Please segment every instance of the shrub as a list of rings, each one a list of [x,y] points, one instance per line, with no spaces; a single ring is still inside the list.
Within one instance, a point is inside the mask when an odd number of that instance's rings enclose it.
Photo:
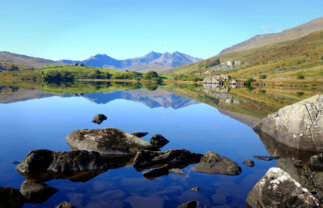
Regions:
[[[320,59],[323,60],[323,56],[321,56]]]
[[[260,75],[259,78],[262,79],[266,79],[268,77],[265,75]]]
[[[305,79],[304,75],[299,74],[298,76],[297,74],[297,79]]]
[[[251,83],[255,81],[253,78],[248,78],[245,82],[245,86],[251,86]]]

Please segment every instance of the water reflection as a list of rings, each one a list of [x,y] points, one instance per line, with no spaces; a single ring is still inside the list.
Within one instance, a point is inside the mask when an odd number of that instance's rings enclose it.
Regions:
[[[60,86],[44,84],[43,88],[32,89],[9,87],[0,87],[0,99],[1,105],[0,112],[2,116],[0,120],[0,166],[3,170],[0,181],[0,186],[8,186],[18,189],[25,179],[45,182],[59,191],[41,205],[27,203],[23,207],[53,207],[63,201],[68,201],[78,207],[175,207],[182,203],[193,200],[199,201],[201,206],[212,207],[221,206],[244,207],[246,196],[256,182],[262,177],[269,167],[278,166],[285,170],[315,192],[322,194],[322,179],[321,172],[309,169],[308,162],[311,153],[287,149],[260,135],[255,134],[247,125],[252,126],[263,117],[286,105],[293,103],[317,93],[317,90],[307,89],[257,88],[250,90],[243,88],[230,88],[215,86],[187,85],[167,85],[148,87],[143,84],[131,83],[74,83]],[[171,139],[167,149],[178,149],[185,148],[192,152],[203,154],[211,150],[228,157],[242,166],[242,173],[238,176],[209,175],[192,172],[190,164],[182,169],[187,175],[169,174],[148,181],[144,176],[142,171],[137,172],[132,166],[133,156],[122,158],[112,158],[110,170],[77,172],[67,174],[19,175],[15,170],[15,166],[10,163],[14,160],[22,160],[30,150],[44,148],[59,151],[70,151],[64,140],[65,136],[73,130],[83,128],[97,128],[91,121],[92,117],[98,113],[104,113],[109,117],[102,127],[118,127],[128,132],[141,131],[160,133]],[[255,167],[251,168],[241,165],[244,160],[250,159],[255,155],[268,155],[268,151],[272,155],[278,155],[282,157],[275,161],[256,161]],[[190,189],[197,186],[201,187],[200,192],[194,192]],[[150,134],[143,139],[149,139]]]

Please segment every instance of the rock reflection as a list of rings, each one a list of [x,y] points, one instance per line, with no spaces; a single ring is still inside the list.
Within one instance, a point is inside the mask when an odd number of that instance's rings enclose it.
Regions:
[[[311,157],[318,153],[314,151],[303,150],[291,148],[283,144],[279,143],[267,135],[260,132],[257,132],[261,140],[264,144],[268,152],[272,155],[279,155],[280,157],[276,162],[277,166],[290,174],[290,176],[311,192],[312,192],[314,196],[322,202],[323,202],[323,171],[315,169],[311,167],[309,162]]]

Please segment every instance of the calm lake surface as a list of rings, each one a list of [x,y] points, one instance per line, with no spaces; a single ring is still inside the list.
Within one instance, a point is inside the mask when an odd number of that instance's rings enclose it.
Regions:
[[[208,151],[213,151],[234,161],[242,168],[242,173],[237,176],[214,175],[192,172],[191,165],[183,169],[186,175],[171,174],[151,180],[144,178],[141,172],[137,172],[131,165],[116,169],[111,169],[83,182],[75,182],[65,179],[58,179],[44,182],[59,191],[42,204],[25,204],[24,207],[54,207],[65,200],[78,207],[175,207],[187,201],[196,200],[200,202],[200,207],[246,207],[245,200],[251,189],[270,167],[276,166],[276,161],[265,161],[254,159],[254,155],[270,155],[257,134],[248,125],[220,112],[216,105],[205,104],[201,101],[178,95],[183,94],[163,89],[152,91],[142,88],[140,89],[85,93],[80,95],[66,94],[55,94],[46,92],[24,91],[14,89],[10,95],[6,94],[2,96],[0,107],[0,165],[1,169],[0,186],[7,186],[18,189],[25,178],[17,172],[12,161],[22,161],[29,151],[37,149],[48,149],[54,151],[71,151],[64,137],[74,130],[86,128],[94,128],[115,127],[127,132],[142,131],[150,132],[143,139],[148,141],[153,134],[160,133],[170,141],[162,150],[175,149],[186,149],[190,151],[203,154]],[[107,116],[108,120],[99,125],[92,123],[92,117],[101,112]],[[255,161],[255,167],[251,168],[241,164],[245,159],[251,159]],[[234,103],[227,102],[229,106],[241,105],[242,101]],[[200,192],[192,192],[191,187],[200,187]],[[218,97],[217,102],[223,102]]]

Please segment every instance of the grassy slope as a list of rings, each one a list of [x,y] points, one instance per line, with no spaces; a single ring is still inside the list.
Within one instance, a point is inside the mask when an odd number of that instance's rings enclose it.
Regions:
[[[32,57],[8,52],[0,52],[0,64],[3,63],[8,63],[9,65],[13,64],[16,65],[20,65],[25,66],[22,68],[38,68],[44,66],[51,65],[55,65],[64,64],[60,62],[47,59],[39,58]]]
[[[228,48],[227,48],[220,52],[220,54],[228,53],[236,51],[246,50],[259,47],[273,44],[300,38],[310,34],[311,33],[321,30],[323,30],[323,17],[321,17],[311,21],[293,28],[276,33],[260,35],[255,36],[247,40]]]
[[[308,78],[323,78],[323,61],[321,57],[323,56],[323,31],[318,31],[302,38],[277,44],[262,47],[243,51],[234,52],[222,55],[218,55],[202,61],[193,64],[180,66],[165,72],[168,74],[194,74],[204,72],[215,67],[204,68],[200,67],[204,64],[211,63],[218,59],[222,62],[230,60],[240,60],[245,63],[229,71],[218,71],[214,74],[225,73],[237,78],[245,78],[252,77],[257,79],[261,75],[267,75],[267,78],[277,79],[275,78],[290,78],[295,79],[299,73]]]

